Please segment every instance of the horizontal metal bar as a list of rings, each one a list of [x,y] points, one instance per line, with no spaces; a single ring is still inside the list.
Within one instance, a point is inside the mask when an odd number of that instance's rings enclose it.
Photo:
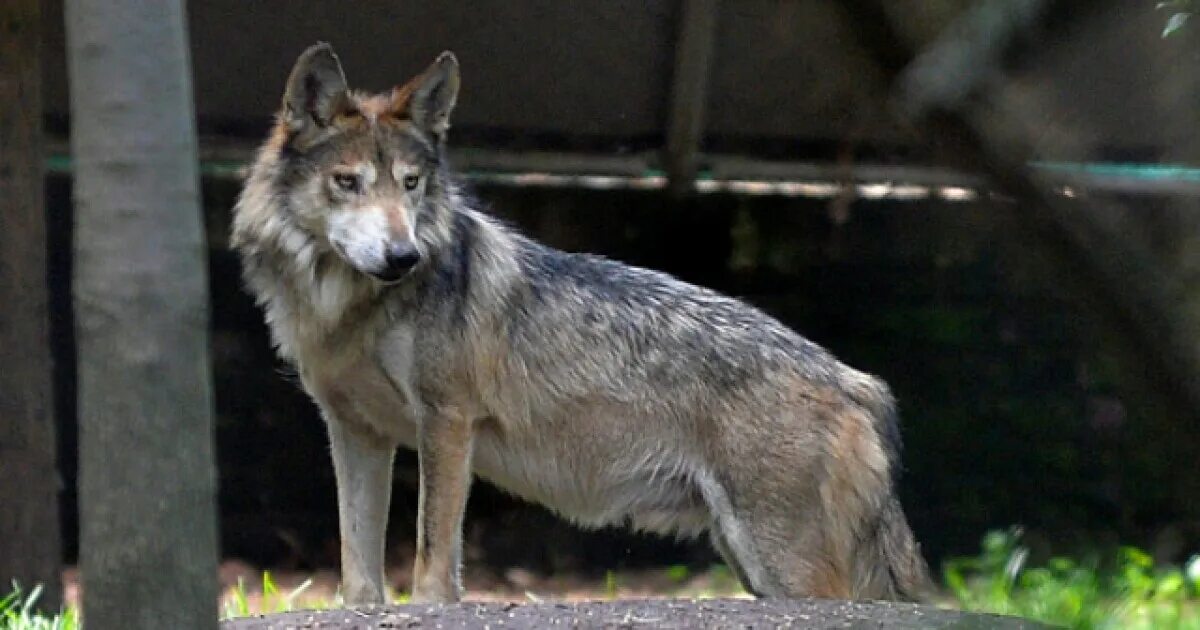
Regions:
[[[707,168],[697,175],[696,192],[826,198],[841,194],[846,185],[854,186],[856,196],[869,199],[912,199],[933,198],[954,201],[971,201],[990,187],[982,176],[937,166],[858,164],[764,160],[708,153],[702,157]],[[471,181],[493,185],[523,187],[573,187],[591,189],[659,190],[667,187],[667,179],[655,153],[616,155],[531,151],[510,151],[469,148],[450,150],[452,163]],[[1200,169],[1181,165],[1047,162],[1033,162],[1029,166],[1043,181],[1069,195],[1084,191],[1153,194],[1200,195]],[[202,176],[220,179],[241,179],[257,148],[248,143],[204,139],[199,150]],[[46,169],[53,173],[70,174],[73,165],[65,141],[47,141]]]

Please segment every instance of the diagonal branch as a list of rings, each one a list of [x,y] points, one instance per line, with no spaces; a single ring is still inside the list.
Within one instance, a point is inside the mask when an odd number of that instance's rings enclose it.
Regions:
[[[1106,328],[1112,331],[1124,357],[1142,365],[1146,382],[1183,417],[1193,416],[1200,407],[1200,355],[1192,351],[1190,318],[1175,305],[1178,301],[1148,252],[1102,220],[1096,206],[1087,211],[1050,193],[1036,181],[1026,163],[1033,154],[1032,130],[1013,107],[1005,110],[998,76],[1003,62],[1023,35],[1041,28],[1048,28],[1080,23],[1080,13],[1100,11],[1110,3],[1100,1],[986,0],[967,12],[926,50],[914,55],[903,42],[881,0],[844,0],[841,6],[847,18],[871,28],[860,31],[859,43],[893,79],[894,91],[889,96],[898,115],[916,127],[952,159],[972,166],[989,175],[993,184],[1018,201],[1010,207],[1018,236],[1054,263],[1065,289],[1085,300]]]

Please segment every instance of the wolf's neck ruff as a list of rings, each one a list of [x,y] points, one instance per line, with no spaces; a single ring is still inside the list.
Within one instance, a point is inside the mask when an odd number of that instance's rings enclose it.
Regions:
[[[427,260],[398,282],[387,285],[349,266],[329,244],[300,225],[294,212],[287,207],[287,195],[280,191],[279,146],[269,142],[253,166],[235,212],[232,245],[242,254],[244,279],[263,309],[275,343],[282,357],[298,361],[310,346],[343,348],[367,347],[380,324],[378,303],[387,299],[393,314],[419,302],[428,290],[476,291],[475,305],[503,302],[512,287],[508,279],[516,276],[515,235],[486,216],[471,209],[472,201],[442,172],[432,184],[443,192],[418,215],[415,234]],[[494,270],[484,278],[472,277],[472,258],[485,251],[488,268]],[[465,297],[441,295],[437,298],[466,303]],[[437,283],[428,282],[432,274],[440,276]],[[449,251],[456,247],[465,251]]]
[[[235,211],[234,229],[231,241],[242,257],[244,278],[262,308],[274,342],[283,358],[297,360],[307,345],[336,342],[346,328],[357,329],[354,314],[367,312],[369,303],[379,297],[379,287],[350,270],[329,247],[298,225],[295,216],[286,209],[284,198],[277,190],[275,181],[279,175],[277,147],[267,144],[253,168]]]

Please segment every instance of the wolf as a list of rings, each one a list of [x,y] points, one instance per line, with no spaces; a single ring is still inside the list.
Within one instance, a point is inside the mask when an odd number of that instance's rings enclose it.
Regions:
[[[593,255],[561,252],[527,238],[480,210],[447,163],[446,138],[460,89],[459,64],[448,51],[412,80],[380,95],[351,90],[333,48],[321,42],[302,53],[290,74],[276,123],[252,165],[234,211],[231,243],[241,257],[245,283],[261,305],[279,355],[292,363],[327,424],[337,485],[343,597],[349,606],[384,603],[383,558],[394,454],[399,445],[417,450],[420,476],[412,600],[450,603],[461,596],[462,520],[474,474],[585,527],[620,526],[683,538],[706,535],[749,592],[760,597],[921,599],[928,572],[895,493],[901,445],[895,401],[883,381],[850,367],[755,307],[667,275]]]

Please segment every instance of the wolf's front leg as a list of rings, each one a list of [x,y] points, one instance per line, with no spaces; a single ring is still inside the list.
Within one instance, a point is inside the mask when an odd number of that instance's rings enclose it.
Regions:
[[[367,430],[363,430],[330,417],[327,422],[336,477],[341,545],[342,592],[347,606],[385,604],[383,566],[386,526],[391,490],[393,460],[396,448],[390,441]]]
[[[453,602],[459,599],[461,592],[460,573],[463,517],[471,479],[471,457],[473,445],[473,423],[455,412],[443,410],[432,414],[420,423],[418,439],[420,478],[416,558],[414,568],[412,601],[417,602]]]

